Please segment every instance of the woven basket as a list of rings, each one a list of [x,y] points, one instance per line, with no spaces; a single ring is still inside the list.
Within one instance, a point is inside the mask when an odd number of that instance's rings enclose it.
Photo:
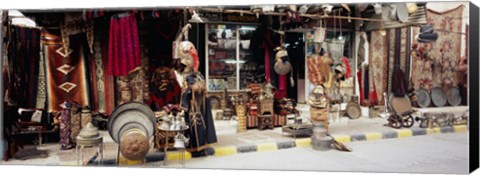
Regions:
[[[329,110],[328,108],[324,109],[311,107],[310,110],[310,118],[314,121],[327,121],[328,119],[328,110]]]

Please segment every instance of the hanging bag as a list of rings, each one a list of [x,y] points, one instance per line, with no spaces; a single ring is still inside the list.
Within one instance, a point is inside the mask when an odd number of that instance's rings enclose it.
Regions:
[[[277,74],[281,75],[285,75],[289,73],[290,72],[292,68],[290,63],[288,60],[288,52],[283,48],[277,48],[278,52],[276,54],[275,58],[275,62],[274,69]]]
[[[326,29],[322,27],[319,27],[315,29],[314,34],[314,42],[316,43],[320,43],[324,42],[325,39]]]

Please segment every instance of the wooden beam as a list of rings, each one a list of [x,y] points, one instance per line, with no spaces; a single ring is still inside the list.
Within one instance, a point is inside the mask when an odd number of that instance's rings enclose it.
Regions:
[[[347,19],[354,20],[369,21],[380,22],[384,21],[382,19],[366,18],[357,17],[345,16],[320,15],[318,14],[301,14],[298,16],[303,17],[305,17],[315,19],[333,18],[340,19]],[[249,10],[240,10],[226,9],[222,11],[220,9],[216,8],[201,8],[197,10],[200,11],[212,12],[223,13],[237,13],[244,14],[254,15],[256,14]],[[282,16],[285,16],[285,13],[271,12],[267,12],[269,13],[262,13],[262,15]]]

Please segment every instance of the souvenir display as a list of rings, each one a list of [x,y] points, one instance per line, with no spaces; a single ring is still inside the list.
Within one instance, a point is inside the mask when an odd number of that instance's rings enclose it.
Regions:
[[[238,105],[237,106],[236,111],[237,113],[238,127],[237,131],[240,132],[245,132],[247,131],[246,110],[244,105],[242,104]]]

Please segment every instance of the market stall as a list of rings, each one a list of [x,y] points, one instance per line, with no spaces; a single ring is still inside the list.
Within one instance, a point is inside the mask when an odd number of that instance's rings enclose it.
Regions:
[[[432,120],[444,117],[443,125],[454,125],[451,115],[417,113],[419,108],[423,109],[467,105],[466,72],[466,35],[468,30],[461,18],[465,7],[461,5],[443,12],[433,10],[425,3],[375,4],[317,4],[278,6],[272,5],[245,7],[205,7],[117,10],[95,9],[66,12],[22,12],[22,17],[3,15],[3,47],[4,117],[9,152],[5,158],[13,157],[25,140],[32,140],[25,137],[13,137],[23,132],[43,133],[54,142],[60,142],[62,151],[74,148],[80,131],[90,123],[109,132],[118,147],[118,159],[117,163],[144,160],[149,151],[183,150],[194,156],[208,155],[208,148],[221,143],[219,127],[234,121],[237,134],[259,130],[260,134],[280,130],[284,138],[311,137],[315,150],[328,150],[332,142],[339,150],[352,151],[330,136],[331,124],[342,118],[353,121],[362,118],[382,118],[392,128],[412,127],[415,120]],[[17,19],[30,19],[30,23],[21,22]],[[150,149],[150,141],[155,149]]]

